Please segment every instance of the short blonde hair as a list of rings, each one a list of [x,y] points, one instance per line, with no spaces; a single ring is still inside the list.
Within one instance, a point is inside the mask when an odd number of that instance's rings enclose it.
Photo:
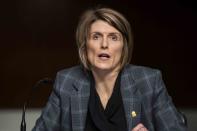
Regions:
[[[121,57],[121,63],[120,68],[121,68],[130,62],[132,56],[133,44],[133,36],[131,32],[131,28],[129,23],[125,17],[120,13],[112,9],[108,8],[98,8],[96,9],[92,9],[85,11],[82,15],[77,28],[76,35],[76,39],[80,61],[86,69],[90,70],[91,65],[90,64],[87,57],[86,42],[87,44],[90,28],[91,26],[95,21],[100,20],[107,22],[107,23],[115,28],[121,33],[123,37],[123,41],[124,45],[123,44],[123,49]]]

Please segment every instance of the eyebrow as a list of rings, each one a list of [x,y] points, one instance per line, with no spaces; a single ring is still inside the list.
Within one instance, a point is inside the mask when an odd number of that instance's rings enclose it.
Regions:
[[[102,35],[102,33],[98,32],[93,32],[89,34],[93,35],[92,34]]]
[[[120,33],[116,32],[112,32],[108,33],[108,35],[122,35]],[[95,34],[100,35],[104,35],[100,32],[93,32],[91,33],[90,34],[90,35]]]
[[[111,32],[113,33],[109,33],[109,35],[120,35],[121,37],[121,34],[116,32]]]

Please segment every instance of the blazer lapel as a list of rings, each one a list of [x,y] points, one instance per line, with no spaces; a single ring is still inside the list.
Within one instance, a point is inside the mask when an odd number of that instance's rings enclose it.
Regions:
[[[84,80],[77,80],[75,84],[74,83],[74,88],[73,92],[71,96],[71,111],[72,127],[73,131],[83,131],[85,128],[86,117],[88,108],[88,104],[90,92],[90,86],[89,82],[85,82]]]
[[[128,131],[131,131],[139,122],[140,124],[141,110],[141,106],[140,99],[136,86],[135,80],[127,73],[129,71],[127,70],[122,72],[121,81],[121,92],[124,106],[126,118],[127,120],[127,125]]]

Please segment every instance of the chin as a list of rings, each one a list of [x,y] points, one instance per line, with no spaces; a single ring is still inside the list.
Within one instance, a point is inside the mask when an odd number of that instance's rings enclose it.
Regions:
[[[115,69],[116,67],[109,65],[105,65],[101,64],[103,65],[98,64],[100,65],[95,65],[95,68],[99,70],[108,71]]]

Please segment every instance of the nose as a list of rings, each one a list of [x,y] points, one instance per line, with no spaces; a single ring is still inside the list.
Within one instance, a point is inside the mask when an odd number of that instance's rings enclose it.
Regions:
[[[101,48],[103,49],[107,49],[108,47],[108,42],[106,37],[104,38],[103,39],[101,43]]]

